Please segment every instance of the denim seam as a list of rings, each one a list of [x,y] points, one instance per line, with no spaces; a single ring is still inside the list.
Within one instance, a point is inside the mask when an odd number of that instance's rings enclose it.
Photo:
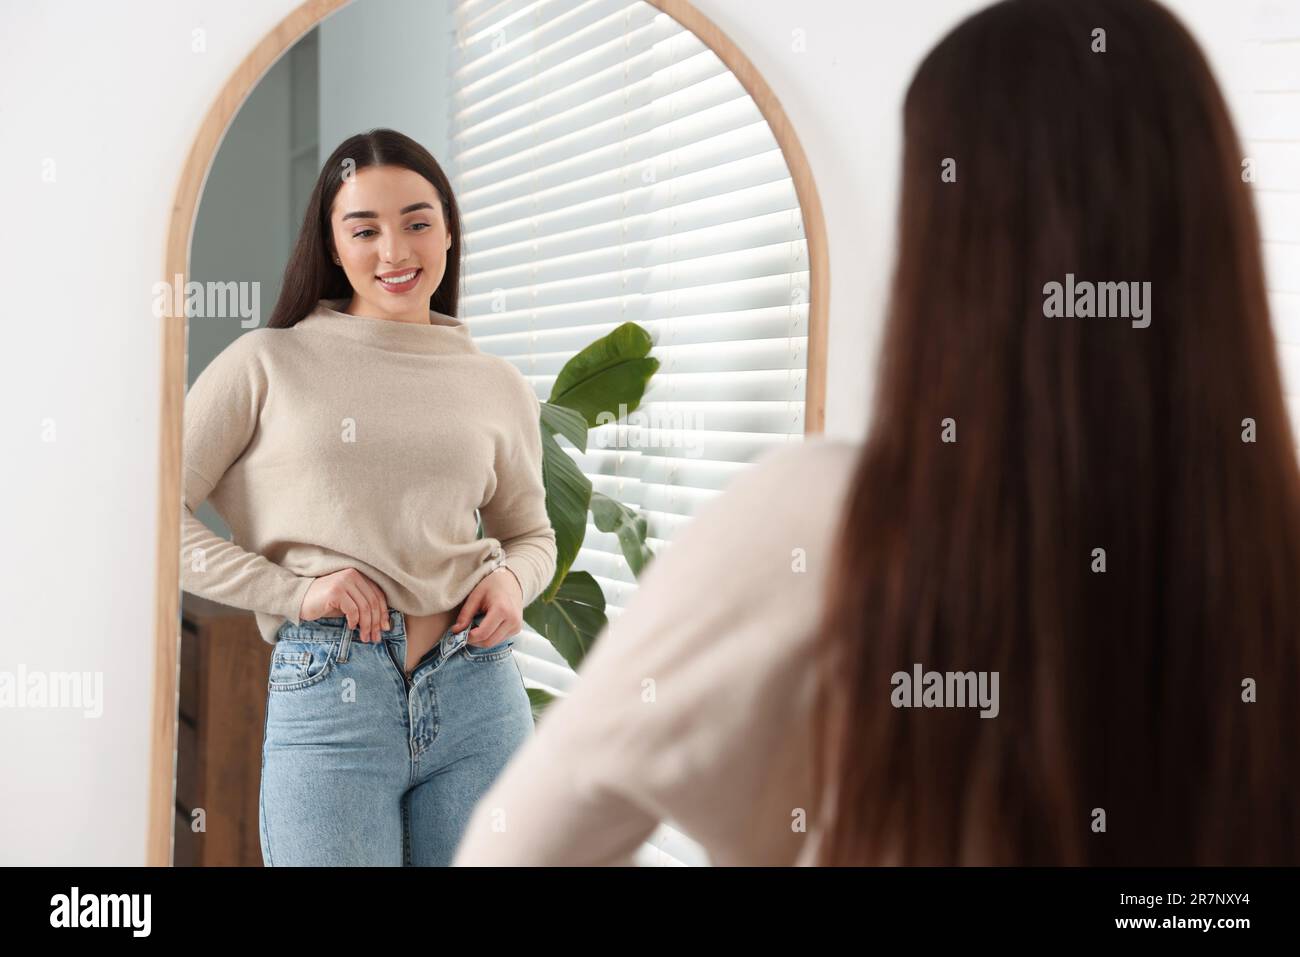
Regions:
[[[384,656],[392,667],[388,670],[395,684],[399,703],[402,711],[408,747],[408,787],[412,786],[416,779],[416,765],[418,758],[414,752],[411,734],[413,727],[410,711],[410,690],[407,686],[404,668],[395,657],[392,647],[386,639],[381,641],[380,653]]]
[[[261,752],[261,768],[259,774],[259,810],[260,826],[265,853],[265,866],[273,866],[270,848],[269,835],[266,824],[265,799],[265,764],[267,729],[269,720],[270,701],[268,699],[264,712],[263,742]]]
[[[411,837],[409,814],[409,796],[405,796],[399,802],[403,828],[403,846],[402,850],[403,866],[412,866]]]
[[[392,666],[392,675],[401,699],[409,702],[409,690],[407,686],[407,681],[403,665],[398,662],[394,656],[392,646],[383,639],[383,649],[386,657]]]

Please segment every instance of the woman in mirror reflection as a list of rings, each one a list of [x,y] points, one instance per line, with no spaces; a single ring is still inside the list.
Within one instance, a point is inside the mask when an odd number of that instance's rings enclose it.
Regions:
[[[326,161],[315,184],[271,320],[232,341],[198,376],[185,401],[182,588],[255,614],[262,638],[274,646],[268,677],[259,807],[262,855],[266,865],[448,865],[472,810],[513,753],[534,732],[531,707],[512,648],[525,608],[550,583],[557,554],[542,483],[539,402],[530,382],[508,360],[480,350],[458,317],[462,225],[449,181],[429,151],[399,132],[380,128],[346,139]],[[232,529],[230,542],[214,535],[192,512],[207,499]]]

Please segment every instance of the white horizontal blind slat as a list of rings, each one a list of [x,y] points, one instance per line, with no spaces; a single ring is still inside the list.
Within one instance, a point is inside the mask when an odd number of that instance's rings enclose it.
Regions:
[[[493,320],[489,325],[485,311],[482,323],[495,332],[505,328],[517,331],[557,328],[562,325],[597,325],[601,323],[641,322],[658,318],[713,314],[721,310],[786,308],[792,316],[807,303],[808,271],[798,270],[807,254],[802,243],[791,244],[791,272],[727,282],[706,282],[697,286],[686,285],[685,278],[710,279],[700,267],[689,277],[683,277],[677,288],[662,288],[665,275],[647,270],[630,274],[627,290],[618,296],[588,298],[572,294],[566,301],[561,290],[527,290],[529,301],[511,309],[512,300],[491,291],[462,299],[462,312],[497,309],[490,315]]]

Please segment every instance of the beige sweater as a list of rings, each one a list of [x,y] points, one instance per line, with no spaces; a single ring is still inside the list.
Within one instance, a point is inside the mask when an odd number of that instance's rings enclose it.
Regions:
[[[556,565],[555,536],[545,509],[537,396],[511,362],[479,351],[462,321],[431,311],[429,325],[347,315],[345,300],[322,300],[314,312],[288,329],[258,328],[242,334],[203,370],[188,392],[184,410],[184,480],[181,577],[183,590],[255,613],[261,636],[271,644],[284,621],[298,622],[304,595],[313,579],[352,566],[379,584],[391,606],[413,616],[445,612],[457,606],[483,577],[504,564],[523,585],[525,607],[548,585]],[[192,512],[207,498],[231,529],[231,542],[215,535]],[[482,516],[485,538],[476,540],[476,508]]]
[[[817,437],[767,453],[698,514],[648,568],[627,608],[599,637],[568,696],[549,705],[534,735],[513,758],[474,811],[454,861],[455,865],[626,865],[660,821],[667,821],[706,848],[713,865],[784,865],[812,863],[822,815],[811,804],[811,712],[815,657],[823,645],[815,627],[821,608],[821,592],[833,562],[833,539],[860,450],[859,444]]]

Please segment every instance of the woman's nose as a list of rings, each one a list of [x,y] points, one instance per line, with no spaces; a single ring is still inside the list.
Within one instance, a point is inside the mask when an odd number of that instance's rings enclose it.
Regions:
[[[408,254],[408,246],[404,239],[396,238],[390,239],[385,250],[386,261],[394,266],[399,266],[406,261]]]

